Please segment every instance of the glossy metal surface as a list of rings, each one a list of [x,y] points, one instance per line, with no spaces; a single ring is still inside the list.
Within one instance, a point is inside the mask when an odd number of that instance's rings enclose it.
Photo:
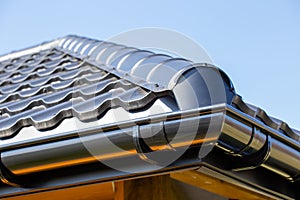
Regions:
[[[278,119],[271,117],[262,109],[252,105],[248,104],[245,103],[240,96],[236,95],[232,103],[234,105],[243,112],[250,116],[255,118],[261,121],[266,125],[270,127],[275,130],[282,132],[286,135],[299,142],[300,142],[300,132],[297,130],[290,128],[287,123],[284,122]]]
[[[200,146],[211,151],[213,146],[217,144],[216,148],[226,149],[226,152],[234,157],[249,158],[254,155],[262,159],[254,165],[251,163],[240,168],[233,168],[233,170],[244,171],[258,167],[262,167],[273,172],[287,179],[287,181],[293,180],[300,172],[300,163],[299,150],[289,147],[284,140],[280,141],[271,137],[267,131],[246,120],[236,120],[237,115],[225,115],[225,110],[221,106],[213,108],[209,108],[199,111],[193,110],[186,112],[177,112],[167,115],[157,116],[149,121],[157,121],[157,123],[145,124],[145,121],[134,121],[139,126],[131,126],[124,123],[120,125],[128,128],[112,130],[114,126],[103,128],[104,132],[99,133],[99,129],[88,130],[88,134],[82,138],[68,138],[47,143],[36,144],[25,146],[21,148],[4,151],[1,156],[2,161],[6,168],[16,175],[21,175],[28,174],[70,166],[93,162],[118,159],[130,156],[137,155],[146,162],[159,162],[153,158],[147,149],[151,149],[151,152],[169,152],[170,156],[175,149],[188,148],[191,146]],[[204,137],[207,133],[207,127],[210,122],[222,125],[222,130],[211,130],[210,137]],[[189,134],[193,128],[194,121],[199,121],[196,138],[191,138]],[[115,151],[111,148],[109,141],[123,147],[123,151]],[[85,145],[94,148],[98,154],[91,155],[87,150]],[[137,127],[139,131],[138,138],[134,133]],[[261,151],[268,144],[267,152]],[[136,142],[136,139],[142,139],[142,143]],[[175,140],[173,139],[176,135],[180,135]],[[159,121],[164,119],[169,119],[166,121]],[[259,155],[266,152],[266,155]],[[230,107],[227,112],[231,112]],[[211,156],[208,152],[207,157]],[[111,130],[107,132],[104,130]]]
[[[205,144],[207,149],[212,149],[213,145],[217,141],[220,130],[216,125],[221,125],[224,115],[223,112],[183,119],[178,116],[173,120],[169,120],[163,123],[161,128],[166,132],[157,132],[160,128],[159,123],[137,126],[130,126],[132,123],[123,126],[129,126],[128,128],[120,129],[105,127],[99,129],[89,130],[88,133],[82,132],[83,136],[65,140],[37,145],[30,146],[2,152],[1,159],[6,168],[16,175],[22,175],[60,168],[88,163],[92,162],[118,159],[122,157],[132,156],[136,154],[142,154],[146,157],[148,152],[141,149],[149,148],[153,151],[170,151],[170,155],[176,149],[187,148],[191,145],[195,146]],[[215,123],[214,130],[210,130],[210,134],[207,133],[209,123]],[[199,121],[199,126],[196,130],[192,125],[195,121]],[[138,127],[140,134],[137,138],[133,133]],[[112,143],[122,148],[116,150]],[[136,143],[136,139],[143,140],[143,143]],[[107,129],[110,131],[99,132],[99,130],[106,130]],[[92,155],[91,152],[97,152]],[[142,123],[137,121],[137,124]]]
[[[75,184],[93,179],[85,176],[86,172],[81,172],[74,180],[66,175],[73,172],[64,169],[71,167],[77,170],[84,166],[88,168],[92,163],[111,161],[118,162],[123,159],[132,158],[143,161],[137,167],[146,168],[150,165],[162,165],[158,172],[173,170],[173,166],[180,167],[207,165],[216,171],[221,171],[229,176],[268,192],[287,199],[295,198],[296,191],[287,186],[298,187],[300,174],[300,132],[289,127],[285,122],[271,117],[263,110],[246,103],[236,94],[233,86],[227,75],[215,66],[205,64],[197,64],[182,58],[174,58],[169,56],[125,46],[76,36],[67,36],[35,47],[5,55],[0,57],[0,147],[1,151],[0,176],[4,183],[16,186],[24,175],[32,177],[39,173],[50,173],[53,182],[42,187],[55,187],[59,185]],[[86,129],[63,131],[51,136],[51,130],[64,130],[61,124],[67,120],[76,118],[82,123],[110,118],[106,114],[117,108],[121,108],[134,117],[131,121],[113,121]],[[42,134],[50,130],[45,137],[32,135],[25,140],[19,140],[15,144],[13,138],[29,126],[35,129],[35,133]],[[168,112],[147,116],[146,112],[153,106],[155,101],[162,101],[161,105],[171,108]],[[181,151],[184,152],[199,151],[198,155],[186,155],[170,162],[168,158]],[[104,176],[100,174],[97,179],[116,178],[117,171],[111,171]],[[272,180],[280,180],[277,186],[264,180],[258,180],[261,175]],[[133,162],[125,162],[124,167],[129,170],[135,167]],[[111,143],[122,148],[113,150]],[[53,173],[61,170],[64,172],[59,176]],[[41,185],[43,180],[36,183]],[[58,183],[54,181],[64,179]],[[123,176],[133,175],[129,173]],[[168,103],[164,102],[168,98]]]

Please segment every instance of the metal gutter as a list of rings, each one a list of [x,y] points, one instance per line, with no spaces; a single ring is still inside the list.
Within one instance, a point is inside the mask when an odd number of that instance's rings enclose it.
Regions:
[[[299,148],[294,148],[289,145],[292,141],[287,137],[283,137],[281,133],[276,133],[269,131],[269,127],[265,126],[256,122],[230,106],[220,105],[204,108],[159,115],[149,119],[150,118],[139,119],[133,122],[125,122],[118,125],[112,125],[105,127],[96,127],[92,129],[80,132],[81,137],[78,137],[77,133],[68,133],[63,135],[36,141],[20,144],[12,144],[6,147],[2,147],[1,160],[4,167],[15,177],[31,174],[39,172],[100,161],[117,160],[123,157],[129,157],[137,155],[143,161],[145,165],[165,166],[164,169],[169,169],[164,160],[160,160],[156,153],[171,156],[177,151],[194,147],[201,147],[202,151],[208,151],[204,158],[210,158],[210,152],[217,148],[239,162],[231,163],[231,169],[225,169],[232,171],[245,171],[261,167],[271,171],[281,177],[292,183],[300,174],[300,159]],[[111,148],[111,142],[122,148],[117,151]],[[197,135],[189,134],[194,132],[195,122],[197,122]],[[209,124],[213,125],[214,128],[209,130]],[[198,156],[198,162],[202,162],[202,158]],[[88,145],[90,151],[86,150]],[[2,176],[6,176],[5,172]]]
[[[187,148],[191,145],[201,145],[204,143],[209,143],[211,147],[213,143],[217,141],[218,135],[221,127],[224,115],[224,109],[220,111],[221,106],[216,106],[212,108],[205,108],[198,111],[179,112],[170,114],[157,116],[153,118],[140,119],[133,121],[109,125],[105,127],[96,127],[89,130],[77,131],[71,132],[64,136],[57,136],[21,144],[11,144],[6,147],[2,147],[1,159],[4,166],[16,175],[21,175],[58,168],[109,159],[116,159],[120,157],[130,156],[137,153],[143,159],[147,153],[158,150],[162,151],[166,150],[172,152],[177,148]],[[120,149],[119,152],[115,152],[110,147],[112,142],[119,147],[126,147],[126,149]],[[216,125],[208,138],[204,138],[205,135],[209,135],[207,131],[209,124]],[[92,150],[99,149],[99,155],[91,155],[87,148],[92,145]],[[199,123],[199,128],[195,126],[195,121]],[[149,152],[144,152],[143,149],[150,149]],[[151,131],[156,130],[156,135]],[[165,122],[160,119],[167,119]],[[142,139],[144,143],[139,143]],[[215,131],[217,127],[219,130]]]

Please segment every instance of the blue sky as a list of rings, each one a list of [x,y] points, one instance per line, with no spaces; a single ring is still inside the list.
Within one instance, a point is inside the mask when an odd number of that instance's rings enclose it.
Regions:
[[[106,39],[121,32],[144,27],[160,27],[174,30],[190,37],[203,46],[208,52],[217,66],[223,69],[231,78],[237,91],[246,101],[263,108],[270,114],[289,123],[293,127],[300,129],[300,107],[299,103],[300,95],[300,2],[296,0],[266,0],[240,1],[236,0],[226,1],[217,0],[205,1],[160,1],[156,0],[148,1],[88,1],[73,1],[3,0],[0,3],[0,54],[27,47],[70,34],[75,34],[98,39]]]

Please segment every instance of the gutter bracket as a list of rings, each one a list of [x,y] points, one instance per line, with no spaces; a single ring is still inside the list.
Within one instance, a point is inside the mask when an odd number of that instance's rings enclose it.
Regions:
[[[239,157],[234,157],[233,160],[231,167],[233,171],[242,171],[247,170],[254,169],[262,165],[268,158],[270,153],[271,145],[269,137],[271,136],[266,135],[266,141],[262,148],[258,151],[250,155]]]
[[[137,125],[133,127],[133,142],[137,152],[138,156],[143,160],[151,164],[159,166],[164,166],[164,165],[155,159],[155,157],[156,153],[160,153],[160,148],[156,149],[155,146],[163,146],[169,150],[174,151],[174,150],[170,145],[166,137],[166,134],[164,128],[165,124],[162,122],[158,123],[141,126]],[[166,150],[161,150],[164,151]]]
[[[157,162],[153,160],[148,157],[147,153],[153,152],[149,147],[149,146],[145,144],[145,143],[142,139],[140,132],[140,126],[136,125],[137,126],[133,126],[133,141],[137,151],[138,155],[141,159],[146,161],[152,164],[153,164],[157,165],[158,163]]]
[[[16,187],[20,187],[22,184],[19,183],[23,181],[21,181],[13,174],[4,166],[1,159],[1,154],[0,157],[0,181],[4,183],[5,184]]]

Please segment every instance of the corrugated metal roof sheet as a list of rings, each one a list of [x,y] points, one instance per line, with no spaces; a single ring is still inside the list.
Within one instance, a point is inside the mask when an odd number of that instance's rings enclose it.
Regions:
[[[0,61],[0,109],[1,113],[0,130],[0,138],[12,137],[23,127],[33,125],[39,130],[49,129],[60,123],[63,119],[75,116],[82,120],[96,119],[111,106],[121,106],[128,110],[142,108],[155,99],[159,95],[168,95],[163,92],[172,90],[183,72],[194,67],[207,67],[207,64],[196,64],[191,61],[180,58],[173,58],[167,55],[159,54],[121,45],[74,36],[69,36],[50,42],[52,46],[44,44],[50,48],[20,56],[20,52],[12,53],[10,58]],[[295,140],[300,141],[300,132],[291,128],[284,122],[268,116],[262,109],[244,103],[240,96],[236,95],[232,102],[241,111],[261,121],[272,128],[282,132]]]
[[[1,102],[0,109],[2,114],[0,125],[1,129],[0,134],[0,138],[10,137],[17,133],[23,127],[34,125],[38,130],[52,128],[66,118],[75,116],[83,121],[95,119],[110,107],[121,106],[127,110],[137,109],[146,105],[154,99],[155,95],[150,91],[127,81],[98,67],[88,63],[83,60],[70,55],[54,48],[40,52],[4,61],[0,63],[1,67],[1,72],[0,90],[1,94],[0,101]]]

